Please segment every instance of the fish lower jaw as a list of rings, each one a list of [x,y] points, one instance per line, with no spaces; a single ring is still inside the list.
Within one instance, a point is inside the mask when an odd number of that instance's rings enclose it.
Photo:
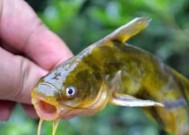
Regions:
[[[43,101],[43,100],[36,99],[32,99],[32,103],[34,104],[34,107],[40,119],[42,119],[48,121],[53,121],[59,118],[60,116],[59,117],[59,112],[57,108],[55,108],[57,107],[53,105]]]

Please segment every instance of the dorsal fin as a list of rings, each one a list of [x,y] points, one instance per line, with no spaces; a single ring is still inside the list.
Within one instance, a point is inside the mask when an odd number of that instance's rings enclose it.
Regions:
[[[123,43],[133,36],[140,32],[141,31],[148,26],[148,25],[150,21],[150,19],[146,17],[140,17],[133,19],[133,20],[126,24],[120,27],[113,32],[107,36],[106,36],[104,40],[113,40],[118,41]]]

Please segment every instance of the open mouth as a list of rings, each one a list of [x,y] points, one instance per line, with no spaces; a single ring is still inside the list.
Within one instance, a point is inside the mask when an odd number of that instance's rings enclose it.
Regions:
[[[71,108],[67,106],[63,106],[52,104],[54,103],[49,103],[46,101],[42,99],[38,99],[34,98],[36,99],[32,99],[32,103],[34,104],[34,107],[39,117],[44,120],[49,121],[53,121],[61,118],[65,119],[69,119],[83,112],[83,109],[77,109]]]
[[[38,99],[34,98],[36,99],[32,99],[32,103],[34,104],[34,107],[39,117],[43,119],[44,120],[51,121],[56,119],[60,117],[59,115],[60,115],[59,109],[54,105],[53,105],[42,100]]]
[[[33,89],[32,94],[32,102],[39,117],[45,120],[49,121],[57,119],[59,117],[60,113],[58,106],[58,105],[55,99],[55,95],[54,95],[57,91],[57,89],[52,85],[48,83],[40,83]]]

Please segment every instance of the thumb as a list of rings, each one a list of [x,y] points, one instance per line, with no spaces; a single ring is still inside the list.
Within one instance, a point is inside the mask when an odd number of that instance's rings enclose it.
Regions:
[[[48,72],[44,70],[38,66],[28,59],[22,56],[12,54],[1,48],[0,49],[0,59],[1,57],[0,66],[0,76],[1,74],[0,81],[0,99],[9,100],[24,103],[31,103],[31,90],[39,79],[39,78],[47,73]]]

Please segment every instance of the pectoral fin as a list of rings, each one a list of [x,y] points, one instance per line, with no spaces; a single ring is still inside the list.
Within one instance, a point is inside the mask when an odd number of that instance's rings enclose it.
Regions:
[[[138,99],[134,97],[128,95],[116,93],[114,93],[112,99],[110,101],[111,104],[119,105],[120,106],[135,107],[142,107],[155,106],[159,106],[163,107],[164,105],[161,103],[154,101],[150,100],[146,100]]]

